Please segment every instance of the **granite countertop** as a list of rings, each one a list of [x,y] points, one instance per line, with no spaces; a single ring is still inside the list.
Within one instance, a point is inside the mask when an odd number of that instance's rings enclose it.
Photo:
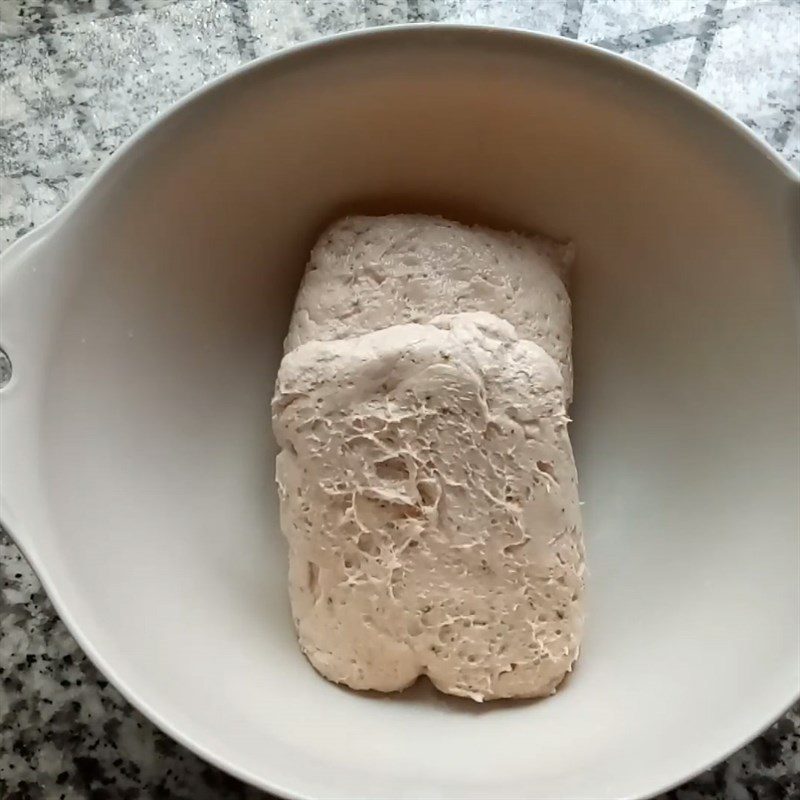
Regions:
[[[243,62],[298,41],[341,30],[408,21],[464,21],[518,26],[580,39],[623,54],[682,81],[736,115],[800,169],[800,0],[176,0],[0,0],[0,243],[3,247],[56,212],[108,156],[140,125],[193,88]],[[165,736],[128,705],[87,660],[57,616],[28,565],[5,533],[0,531],[0,679],[0,798],[64,800],[267,798],[208,765]],[[800,797],[800,705],[733,757],[667,796],[685,799],[771,800]]]

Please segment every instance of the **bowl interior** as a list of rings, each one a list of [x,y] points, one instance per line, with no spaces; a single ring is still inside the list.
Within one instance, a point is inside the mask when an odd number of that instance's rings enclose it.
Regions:
[[[797,184],[754,143],[683,92],[609,56],[524,34],[441,29],[391,32],[334,41],[256,66],[185,105],[125,151],[27,259],[53,277],[39,324],[35,364],[17,363],[17,394],[32,406],[15,433],[32,455],[19,468],[17,518],[37,521],[24,546],[81,641],[123,688],[170,731],[243,777],[288,794],[330,798],[614,797],[647,795],[685,777],[757,732],[796,692],[798,641],[798,375],[796,309]],[[419,210],[576,240],[579,251],[574,283],[576,383],[573,434],[582,484],[590,573],[588,634],[578,667],[557,696],[542,702],[477,705],[436,695],[423,684],[400,696],[364,696],[333,686],[316,675],[297,649],[286,596],[286,555],[278,524],[268,403],[294,294],[310,246],[323,223],[352,210]]]

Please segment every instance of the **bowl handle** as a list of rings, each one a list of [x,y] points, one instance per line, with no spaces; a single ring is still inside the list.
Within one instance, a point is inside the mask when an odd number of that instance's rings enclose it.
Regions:
[[[6,353],[10,366],[10,379],[4,382],[0,391],[0,398],[8,395],[16,381],[14,364],[19,362],[20,355],[31,351],[31,346],[37,338],[36,331],[45,318],[54,294],[49,284],[57,267],[56,261],[51,257],[45,257],[45,252],[53,249],[46,247],[58,226],[60,214],[24,235],[7,248],[0,256],[0,348]]]
[[[39,529],[42,510],[41,469],[39,462],[39,409],[43,396],[47,343],[52,334],[54,313],[66,287],[67,276],[60,269],[58,235],[64,215],[59,215],[20,238],[0,256],[0,347],[7,358],[0,395],[0,524],[30,557],[33,541],[31,531]]]

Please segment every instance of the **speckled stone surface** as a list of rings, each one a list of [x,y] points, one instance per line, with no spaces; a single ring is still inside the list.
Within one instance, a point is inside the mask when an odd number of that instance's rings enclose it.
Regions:
[[[0,0],[0,246],[4,246],[60,209],[104,159],[138,127],[185,93],[244,61],[320,34],[398,22],[436,20],[511,25],[578,38],[629,56],[691,86],[736,115],[800,169],[800,0],[360,0]],[[59,619],[22,556],[5,534],[0,532],[0,799],[92,800],[266,798],[212,768],[169,739],[133,710],[89,663]],[[777,800],[800,797],[800,710],[798,706],[740,752],[667,796],[683,799]]]

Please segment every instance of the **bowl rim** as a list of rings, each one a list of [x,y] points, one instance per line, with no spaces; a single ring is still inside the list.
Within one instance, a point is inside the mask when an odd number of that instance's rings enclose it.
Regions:
[[[365,39],[397,39],[405,37],[446,36],[479,39],[489,37],[533,45],[542,44],[563,50],[569,56],[582,52],[592,55],[604,68],[625,71],[661,85],[680,99],[719,121],[733,134],[751,146],[796,189],[800,189],[800,173],[785,158],[741,121],[681,82],[622,55],[589,43],[521,28],[462,23],[421,22],[357,29],[321,36],[253,59],[196,88],[140,127],[103,163],[76,194],[53,216],[12,243],[0,257],[0,288],[26,251],[52,235],[103,182],[110,179],[114,172],[149,135],[204,96],[271,64],[300,59],[309,54],[346,46],[350,42]],[[25,557],[65,626],[89,659],[130,704],[158,728],[206,762],[248,784],[287,800],[314,800],[310,795],[266,779],[215,754],[209,747],[186,734],[126,684],[82,630],[79,623],[70,612],[42,559],[37,556],[35,541],[29,541],[10,523],[5,494],[0,488],[0,524]],[[800,697],[800,686],[778,709],[772,708],[764,713],[757,730],[733,743],[710,759],[704,758],[666,783],[619,800],[648,800],[673,789],[727,758],[756,737],[783,715]],[[2,389],[7,389],[14,381],[13,372],[11,379]]]

